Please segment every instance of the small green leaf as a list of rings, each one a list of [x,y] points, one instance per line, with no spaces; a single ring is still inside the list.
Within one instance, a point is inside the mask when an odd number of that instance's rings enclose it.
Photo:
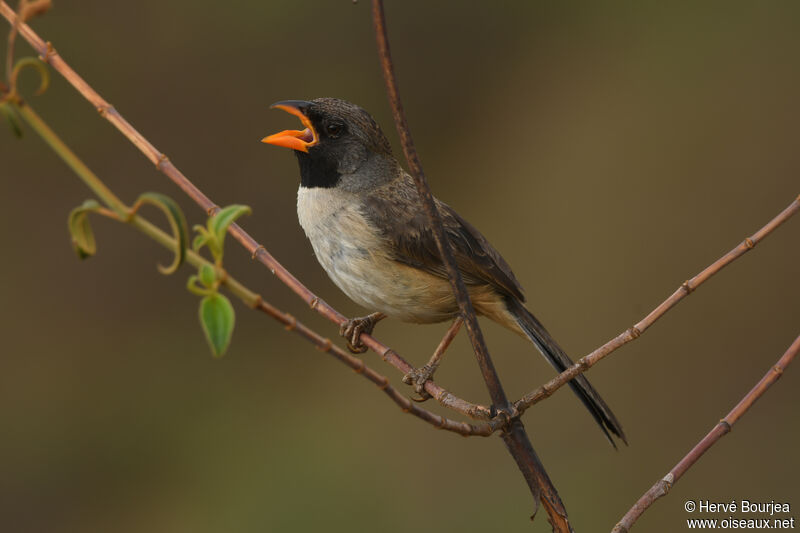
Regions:
[[[139,197],[134,205],[134,213],[143,204],[150,204],[156,206],[166,215],[172,230],[173,236],[176,240],[175,257],[171,265],[167,267],[160,265],[158,267],[160,272],[164,274],[172,274],[178,269],[185,259],[188,238],[187,223],[182,211],[175,201],[169,197],[159,193],[149,192],[143,194]]]
[[[209,232],[215,237],[220,257],[223,249],[224,239],[228,228],[236,219],[245,214],[251,213],[251,209],[249,206],[234,204],[222,209],[208,221]]]
[[[17,79],[22,69],[29,66],[34,68],[40,73],[40,85],[36,92],[37,95],[44,93],[49,85],[49,72],[43,62],[36,58],[32,57],[26,57],[19,60],[14,66],[9,79],[10,84],[12,88],[15,88],[17,84]]]
[[[199,234],[193,239],[192,248],[196,253],[205,245],[209,238],[207,231],[205,234]],[[201,228],[205,233],[205,228]],[[196,230],[198,226],[195,226]]]
[[[96,243],[92,229],[88,219],[88,213],[101,207],[98,202],[90,199],[86,201],[80,206],[72,210],[68,218],[68,227],[72,240],[73,247],[80,259],[85,259],[92,256],[96,253]]]
[[[224,355],[230,343],[234,326],[235,316],[233,308],[229,300],[225,296],[218,293],[214,293],[204,297],[201,301],[199,312],[200,321],[207,340],[215,357],[220,357]]]
[[[13,109],[9,104],[5,103],[0,103],[0,111],[5,117],[8,121],[12,131],[16,137],[21,138],[23,135],[23,131],[20,124],[16,114]]]
[[[209,288],[213,288],[214,284],[216,280],[216,273],[214,267],[209,264],[205,263],[200,266],[199,272],[199,276],[200,282],[204,285]]]

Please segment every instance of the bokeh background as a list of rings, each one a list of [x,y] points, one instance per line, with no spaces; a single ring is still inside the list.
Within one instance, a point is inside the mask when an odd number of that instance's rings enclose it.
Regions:
[[[239,306],[234,340],[226,358],[212,359],[197,322],[197,299],[183,288],[190,269],[165,278],[154,267],[169,255],[132,229],[97,219],[98,256],[80,263],[71,250],[65,222],[69,210],[91,195],[31,130],[20,142],[0,128],[0,236],[5,247],[0,268],[0,428],[0,530],[11,532],[84,532],[443,531],[550,531],[543,514],[530,525],[531,496],[499,438],[458,438],[403,414],[370,384],[261,315]],[[434,191],[484,232],[514,268],[534,310],[571,355],[581,356],[637,321],[684,281],[766,223],[800,193],[800,6],[795,2],[438,2],[388,1],[387,13],[396,67],[412,131]],[[262,136],[296,125],[292,117],[267,108],[275,100],[338,95],[372,111],[399,151],[375,51],[368,2],[110,1],[63,2],[33,24],[88,81],[218,204],[247,203],[255,210],[243,225],[310,288],[348,315],[363,313],[325,277],[295,219],[297,167],[290,152],[259,143]],[[630,435],[630,446],[614,452],[574,396],[564,391],[525,414],[524,422],[579,531],[608,531],[644,490],[665,473],[748,391],[800,332],[799,220],[795,219],[712,280],[637,340],[588,372]],[[787,501],[799,510],[800,369],[792,367],[737,427],[640,520],[637,531],[671,532],[685,529],[685,499]],[[161,191],[179,200],[193,224],[204,215],[55,73],[50,91],[29,101],[91,168],[128,202],[144,191]],[[554,374],[528,344],[490,323],[485,333],[508,393],[517,398]],[[230,271],[266,298],[331,337],[335,332],[231,240],[226,259]],[[473,358],[462,336],[436,378],[446,387],[476,401],[489,401]],[[385,321],[377,335],[418,365],[425,360],[445,328]],[[399,383],[399,376],[371,353],[366,361]],[[31,94],[35,76],[25,76],[22,89]]]

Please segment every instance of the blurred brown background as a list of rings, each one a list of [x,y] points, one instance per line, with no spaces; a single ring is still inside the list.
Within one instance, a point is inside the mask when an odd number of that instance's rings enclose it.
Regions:
[[[22,142],[0,127],[0,235],[4,244],[0,289],[3,354],[0,375],[0,530],[11,532],[129,532],[396,531],[550,531],[543,514],[530,526],[531,495],[499,439],[465,438],[437,431],[402,413],[371,385],[273,322],[237,304],[237,326],[229,355],[212,360],[196,318],[197,299],[183,288],[189,269],[165,278],[154,268],[169,256],[136,231],[95,219],[100,253],[84,263],[74,257],[65,228],[66,214],[90,193],[30,130]],[[534,311],[576,358],[633,324],[684,281],[767,222],[799,193],[800,6],[795,2],[610,3],[584,2],[432,2],[388,1],[387,14],[401,92],[433,191],[477,225],[512,264]],[[317,264],[295,218],[296,164],[291,153],[258,143],[264,135],[296,125],[294,119],[267,107],[278,99],[338,96],[359,103],[375,115],[399,151],[376,57],[368,2],[158,2],[102,2],[61,2],[34,26],[90,83],[218,204],[247,203],[255,210],[242,224],[311,289],[349,315],[364,311],[344,298]],[[532,440],[562,495],[577,532],[605,531],[750,389],[800,332],[799,219],[795,219],[711,281],[636,341],[590,371],[589,377],[613,407],[629,435],[630,446],[614,452],[572,394],[564,391],[524,415]],[[683,531],[686,499],[788,501],[798,510],[800,368],[791,367],[780,382],[636,527],[643,532]],[[201,212],[54,72],[51,90],[30,102],[85,161],[128,202],[147,190],[163,191],[181,202],[192,224],[203,221]],[[530,345],[490,323],[484,329],[508,392],[515,398],[554,374]],[[231,240],[226,261],[231,272],[275,303],[331,337],[336,329],[318,317]],[[377,335],[418,365],[425,360],[445,328],[386,321]],[[436,379],[469,399],[486,402],[486,392],[463,336]],[[399,383],[399,375],[368,353],[367,362]],[[31,75],[22,84],[29,95],[35,83]]]

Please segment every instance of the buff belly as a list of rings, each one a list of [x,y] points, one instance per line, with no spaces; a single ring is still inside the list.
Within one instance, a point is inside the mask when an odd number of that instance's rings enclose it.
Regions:
[[[299,188],[297,208],[299,221],[311,243],[318,261],[332,280],[349,298],[370,311],[379,311],[391,317],[410,322],[423,323],[439,322],[455,317],[458,310],[449,281],[391,259],[387,249],[387,243],[380,232],[371,228],[362,214],[354,194],[334,188]],[[509,316],[501,297],[488,285],[469,286],[471,297],[477,311],[501,323],[509,323]]]
[[[397,262],[388,257],[385,241],[379,232],[372,230],[363,216],[352,193],[335,189],[301,187],[298,192],[298,219],[311,243],[318,261],[332,280],[349,298],[371,311],[380,311],[391,317],[418,323],[440,322],[454,316],[457,310],[448,284],[445,280]]]

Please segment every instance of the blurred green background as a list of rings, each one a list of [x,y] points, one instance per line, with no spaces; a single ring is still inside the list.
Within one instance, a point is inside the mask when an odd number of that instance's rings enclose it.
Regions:
[[[5,127],[0,129],[0,235],[4,244],[0,315],[3,354],[0,375],[0,530],[11,532],[118,532],[407,531],[550,531],[543,514],[530,526],[532,505],[527,488],[499,439],[463,438],[435,430],[400,411],[373,386],[270,320],[237,304],[238,322],[229,354],[212,360],[197,321],[197,299],[183,288],[190,269],[165,278],[154,267],[169,260],[165,251],[129,228],[96,219],[99,254],[84,263],[74,257],[65,228],[67,212],[90,194],[31,130],[18,142]],[[795,2],[438,2],[388,1],[387,15],[401,93],[432,190],[482,230],[513,266],[533,310],[569,352],[578,358],[634,323],[684,281],[766,223],[799,193],[800,6]],[[255,210],[242,224],[311,289],[348,315],[363,313],[325,277],[295,219],[298,172],[292,154],[258,142],[265,135],[297,125],[293,118],[267,107],[276,100],[338,95],[372,111],[399,152],[375,52],[368,2],[219,1],[62,2],[32,25],[75,69],[218,204],[247,203]],[[665,473],[748,391],[800,332],[799,219],[794,219],[668,314],[641,338],[588,372],[629,434],[630,446],[614,452],[572,394],[563,391],[525,414],[524,422],[579,531],[608,531],[644,490]],[[685,529],[685,499],[787,501],[800,510],[798,405],[800,369],[791,367],[774,389],[638,523],[636,531],[671,532]],[[169,194],[183,205],[191,224],[203,221],[200,211],[55,73],[50,91],[29,101],[91,168],[127,201],[150,189]],[[529,344],[492,324],[484,324],[487,339],[509,395],[517,398],[554,374]],[[226,262],[234,275],[327,336],[336,332],[230,240]],[[477,402],[489,400],[463,335],[436,378],[443,386]],[[385,321],[376,334],[413,362],[423,363],[445,328]],[[368,353],[367,362],[399,383],[399,375]],[[23,90],[32,93],[35,76],[25,76]]]

